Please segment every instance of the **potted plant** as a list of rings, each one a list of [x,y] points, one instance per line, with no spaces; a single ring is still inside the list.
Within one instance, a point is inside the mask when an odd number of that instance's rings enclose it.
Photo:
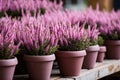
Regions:
[[[15,34],[13,30],[13,27],[8,23],[4,24],[3,22],[2,25],[0,32],[0,80],[13,80],[14,71],[16,66],[18,63],[17,58],[15,56],[18,52],[19,50],[20,42],[17,44],[16,45],[14,41],[15,37],[14,38]],[[0,27],[1,25],[1,20],[0,22]],[[10,22],[8,20],[5,21]]]
[[[87,36],[89,46],[88,46],[86,50],[87,54],[85,57],[82,68],[87,69],[91,69],[95,67],[95,65],[98,53],[99,49],[99,47],[97,43],[99,32],[97,28],[95,27],[97,26],[89,26],[89,24],[87,29],[86,29],[88,37]]]
[[[58,44],[58,41],[55,35],[56,33],[51,32],[50,28],[48,27],[43,26],[45,25],[41,26],[38,26],[34,27],[30,25],[29,26],[23,27],[22,28],[24,29],[22,30],[17,34],[21,33],[20,36],[21,34],[22,45],[25,52],[26,50],[24,58],[26,62],[27,67],[29,75],[32,80],[50,80],[50,77],[53,63],[55,59],[55,57],[54,53],[57,49],[58,47],[57,42]],[[34,25],[37,23],[39,24],[42,24],[40,23],[39,23],[39,19],[33,17],[32,19],[36,22],[31,24]],[[22,26],[26,26],[25,25],[24,22],[23,21]],[[29,21],[28,22],[29,24]]]
[[[103,46],[104,41],[102,37],[100,35],[98,38],[98,42],[100,49],[98,53],[97,60],[97,62],[103,62],[105,55],[106,50],[106,46]]]
[[[4,17],[7,13],[8,16],[14,17],[12,18],[17,17],[22,17],[23,15],[22,16],[23,12],[25,14],[29,14],[27,12],[29,11],[31,15],[35,15],[40,13],[42,15],[46,13],[49,13],[54,12],[60,10],[62,10],[63,6],[62,8],[62,3],[60,0],[59,4],[55,1],[51,2],[53,1],[45,0],[46,1],[39,0],[33,1],[35,0],[28,0],[30,1],[23,0],[20,0],[16,1],[0,1],[0,17]]]
[[[120,59],[120,21],[116,12],[112,11],[114,12],[112,12],[108,14],[107,14],[109,18],[108,22],[107,20],[108,23],[100,26],[99,30],[102,36],[105,40],[104,44],[106,45],[107,50],[106,54],[106,58],[111,59]]]
[[[14,21],[18,21],[15,19],[23,19],[21,21],[25,23],[25,22],[29,21],[25,19],[24,21],[23,18],[25,18],[27,14],[28,15],[33,15],[31,16],[35,17],[33,16],[38,14],[40,16],[43,16],[43,14],[48,13],[53,13],[54,11],[61,10],[62,8],[62,2],[60,1],[59,5],[58,3],[54,1],[52,2],[48,0],[40,1],[42,0],[35,0],[37,1],[31,0],[28,1],[24,0],[12,1],[14,0],[10,1],[0,1],[0,17],[2,17],[6,15],[6,14],[14,19],[16,20]],[[16,68],[15,73],[16,74],[26,74],[27,72],[23,58],[24,50],[20,48],[20,52],[19,53],[21,54],[16,55],[17,58],[19,63]],[[18,23],[16,23],[16,27],[18,24]],[[19,23],[20,25],[21,23],[21,22]],[[48,16],[50,17],[49,14]],[[40,12],[40,15],[39,14]],[[18,29],[17,30],[18,32]]]
[[[60,32],[57,34],[59,38],[59,50],[56,52],[55,53],[58,64],[60,70],[60,74],[63,76],[76,76],[80,75],[81,68],[83,63],[84,57],[86,54],[85,47],[86,49],[87,43],[86,45],[86,40],[84,32],[84,29],[77,26],[78,27],[60,27]]]

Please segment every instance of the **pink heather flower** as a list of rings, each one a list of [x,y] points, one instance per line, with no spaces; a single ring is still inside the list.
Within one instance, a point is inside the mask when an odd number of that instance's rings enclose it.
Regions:
[[[22,46],[26,47],[26,50],[30,53],[28,54],[40,55],[45,54],[49,54],[49,50],[50,52],[51,47],[57,48],[58,44],[58,40],[56,35],[57,33],[57,29],[56,27],[52,28],[49,27],[52,25],[48,25],[47,21],[46,23],[42,16],[40,17],[41,16],[34,17],[34,16],[32,17],[29,15],[26,16],[20,19],[18,22],[19,24],[19,22],[22,23],[15,26],[18,27],[16,34],[16,40],[22,40]],[[19,35],[19,39],[18,37]]]
[[[19,10],[20,9],[25,10],[23,9],[36,11],[36,9],[45,8],[46,10],[46,14],[42,15],[35,15],[31,16],[28,10],[27,13],[29,14],[25,15],[22,11],[23,16],[19,19],[10,20],[12,19],[10,18],[0,19],[0,33],[7,33],[7,36],[6,41],[10,42],[13,38],[17,44],[21,41],[22,41],[22,44],[29,52],[36,51],[35,53],[38,54],[42,54],[42,52],[46,54],[47,54],[50,48],[53,47],[57,47],[57,45],[63,46],[67,45],[72,44],[72,41],[77,41],[81,40],[86,41],[84,40],[88,39],[96,41],[98,37],[99,34],[106,36],[109,34],[110,35],[112,35],[116,30],[119,34],[120,32],[120,23],[119,12],[116,12],[112,11],[111,13],[104,11],[102,11],[94,10],[90,8],[86,10],[81,12],[79,11],[72,11],[68,10],[62,11],[60,10],[61,8],[62,3],[61,2],[58,6],[56,2],[53,3],[48,1],[49,0],[20,0],[16,1],[16,0],[13,2],[9,0],[9,4],[8,3],[4,3],[5,6],[7,4],[11,10],[16,10],[13,8],[9,6],[11,5],[10,3],[15,4],[12,6],[16,5],[16,7],[15,8]],[[9,34],[12,32],[15,32],[14,35]],[[0,9],[4,9],[1,6],[0,7]],[[0,5],[2,5],[4,4],[2,3],[0,3]],[[2,25],[4,24],[2,23],[8,23],[6,24]],[[0,41],[2,41],[2,38],[0,38],[1,39]],[[7,8],[4,10],[7,10],[8,6]],[[1,45],[3,44],[1,43],[0,43]],[[8,26],[9,24],[9,28]],[[15,40],[14,38],[15,36]]]
[[[19,42],[16,44],[14,40],[15,40],[16,36],[15,38],[15,28],[13,20],[7,17],[3,18],[1,18],[0,21],[0,26],[3,26],[1,27],[0,36],[0,59],[8,59],[14,57],[14,55],[18,52],[20,44],[22,43],[20,42]]]
[[[36,11],[42,9],[46,9],[44,10],[48,13],[54,11],[61,10],[62,8],[62,3],[61,1],[58,5],[56,2],[57,1],[52,2],[48,0],[0,0],[0,12],[3,11],[11,10],[12,11],[27,10],[32,11]]]
[[[99,31],[96,26],[90,26],[89,24],[87,31],[88,38],[87,36],[87,38],[94,41],[97,41],[98,37],[99,33],[100,35]]]
[[[50,48],[50,45],[47,45],[47,46],[45,49],[46,54],[49,50]]]

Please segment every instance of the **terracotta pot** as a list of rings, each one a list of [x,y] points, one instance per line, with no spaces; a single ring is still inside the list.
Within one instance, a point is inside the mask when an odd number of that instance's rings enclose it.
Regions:
[[[76,76],[80,75],[81,68],[83,63],[84,56],[86,55],[86,51],[84,50],[80,51],[58,51],[55,53],[57,61],[58,61],[58,65],[60,70],[61,75],[64,76]]]
[[[105,43],[107,49],[106,58],[111,59],[120,59],[120,40],[106,40]]]
[[[29,75],[31,79],[32,80],[50,80],[51,71],[52,69],[53,63],[55,59],[55,55],[53,54],[51,55],[40,56],[26,55],[24,56],[27,66]]]
[[[13,80],[14,71],[16,66],[18,63],[17,58],[13,58],[11,59],[4,59],[0,60],[0,80]]]
[[[106,50],[106,46],[100,46],[100,50],[99,50],[97,58],[97,62],[103,62],[105,55]]]
[[[90,46],[86,49],[87,55],[86,55],[84,60],[83,63],[83,67],[81,68],[86,69],[90,69],[94,68],[96,61],[99,49],[99,46],[97,45],[93,46]]]

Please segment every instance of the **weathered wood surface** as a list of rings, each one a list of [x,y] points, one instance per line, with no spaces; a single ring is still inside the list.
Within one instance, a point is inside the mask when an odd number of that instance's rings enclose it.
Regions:
[[[51,80],[96,80],[109,75],[117,72],[120,71],[120,60],[104,60],[104,62],[102,63],[96,63],[96,65],[94,69],[86,70],[88,69],[82,69],[81,74],[78,76],[65,77],[61,77],[59,73],[59,69],[58,71],[57,69],[52,71],[52,73]],[[13,80],[29,80],[27,75],[21,76],[23,75],[19,76],[15,76],[15,79]]]

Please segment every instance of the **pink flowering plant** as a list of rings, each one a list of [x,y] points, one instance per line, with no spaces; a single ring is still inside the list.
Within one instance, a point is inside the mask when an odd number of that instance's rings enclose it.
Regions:
[[[58,41],[57,36],[54,30],[55,29],[51,30],[52,29],[46,26],[47,24],[46,22],[46,25],[44,19],[40,18],[42,17],[33,17],[27,16],[29,17],[25,17],[21,19],[20,23],[18,22],[19,23],[15,25],[18,25],[18,29],[19,29],[16,33],[16,41],[18,41],[22,40],[22,50],[23,48],[26,52],[25,53],[29,55],[49,55],[54,53],[58,48]]]
[[[98,43],[98,37],[100,33],[96,26],[91,26],[89,24],[87,30],[86,28],[87,37],[87,41],[89,45],[90,46],[99,44]]]
[[[3,18],[5,19],[0,19],[0,25],[1,29],[0,30],[0,59],[9,59],[15,57],[13,56],[17,54],[19,50],[20,42],[17,44],[16,45],[14,41],[15,37],[14,28],[11,22],[13,22],[9,20],[11,19]]]
[[[120,20],[119,15],[115,12],[114,11],[112,12],[107,14],[108,17],[107,24],[104,24],[99,27],[99,30],[104,39],[109,40],[120,40]]]
[[[109,12],[105,11],[99,11],[99,7],[98,6],[96,10],[91,9],[93,8],[88,8],[87,10],[80,12],[82,13],[78,12],[73,12],[69,15],[72,21],[72,26],[74,23],[74,25],[78,24],[81,25],[85,25],[86,30],[88,27],[88,26],[92,26],[96,25],[96,27],[99,31],[100,32],[100,36],[103,37],[103,38],[109,40],[107,39],[112,40],[119,40],[120,38],[120,25],[119,27],[120,23],[120,15],[119,11],[117,12],[113,11]],[[77,15],[80,14],[82,15]]]
[[[99,36],[98,37],[98,42],[97,40],[98,45],[102,46],[104,44],[104,40],[103,37]]]
[[[57,37],[59,40],[59,50],[73,50],[71,51],[77,50],[81,50],[85,49],[88,45],[93,45],[97,44],[97,43],[99,32],[97,28],[97,26],[93,26],[96,24],[88,25],[89,26],[85,25],[87,22],[84,22],[83,24],[84,19],[85,21],[85,17],[84,15],[80,16],[81,13],[82,15],[82,13],[75,11],[76,12],[72,12],[68,10],[65,11],[59,11],[49,14],[45,14],[43,17],[44,21],[45,20],[47,28],[48,27],[52,26],[51,27],[51,28],[55,28],[53,27],[57,28]],[[86,26],[88,27],[86,28],[85,26]]]
[[[114,10],[110,12],[104,11],[99,11],[99,9],[98,5],[96,10],[94,10],[91,8],[90,8],[86,11],[83,13],[86,17],[85,18],[86,26],[84,27],[88,28],[88,24],[89,25],[93,26],[95,24],[96,25],[98,30],[99,30],[100,34],[100,35],[103,39],[112,40],[119,40],[120,38],[119,34],[120,36],[120,28],[119,30],[120,25],[119,27],[120,21],[119,12],[120,11],[116,12]]]
[[[85,32],[84,28],[78,27],[79,26],[76,26],[72,27],[64,27],[60,28],[60,33],[58,33],[59,41],[59,47],[60,45],[59,50],[66,51],[74,51],[85,50],[86,46],[87,48],[86,37],[87,37]]]
[[[63,9],[62,8],[62,2],[60,1],[59,5],[56,1],[52,2],[49,0],[0,0],[0,13],[1,11],[0,16],[4,16],[5,15],[5,11],[8,15],[15,17],[16,16],[22,16],[22,12],[23,12],[27,13],[25,12],[30,11],[31,13],[32,14],[41,13],[41,14],[53,12],[59,10]]]

